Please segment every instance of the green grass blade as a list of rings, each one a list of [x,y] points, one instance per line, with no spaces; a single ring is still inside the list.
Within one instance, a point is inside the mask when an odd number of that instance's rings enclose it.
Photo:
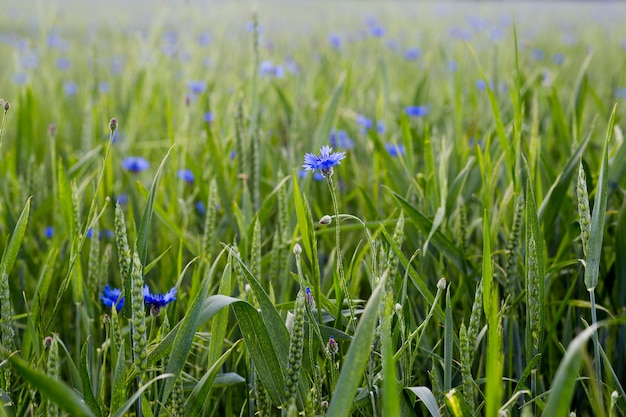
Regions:
[[[549,417],[564,417],[570,415],[570,404],[574,394],[574,390],[578,377],[578,372],[582,362],[582,350],[590,337],[597,331],[599,325],[592,325],[583,331],[570,343],[553,379],[546,404],[542,416]]]
[[[377,320],[380,301],[382,297],[384,282],[384,278],[378,285],[369,299],[361,317],[349,349],[345,358],[341,372],[327,412],[327,417],[345,417],[349,415],[354,401],[354,397],[361,382],[363,375],[371,350]]]
[[[211,326],[211,336],[207,361],[207,365],[211,366],[222,354],[224,339],[226,335],[229,317],[228,310],[222,310],[213,318]],[[226,296],[230,295],[232,286],[231,278],[232,276],[232,267],[229,262],[226,267],[220,281],[218,293]],[[191,413],[187,415],[196,415]]]
[[[143,384],[126,402],[112,417],[123,417],[136,401],[142,396],[143,392],[147,390],[151,385],[159,380],[166,378],[172,379],[173,375],[169,374],[161,374]],[[148,410],[150,410],[146,407],[143,407]]]
[[[331,96],[330,102],[324,114],[321,122],[316,129],[314,133],[314,148],[316,149],[328,143],[328,139],[339,104],[347,74],[344,71],[340,76]]]
[[[93,393],[92,387],[91,380],[89,373],[87,359],[88,361],[88,345],[89,341],[86,341],[83,345],[81,352],[80,374],[82,382],[83,388],[83,395],[85,402],[97,417],[102,417],[102,412],[98,403]]]
[[[19,251],[26,231],[30,212],[30,204],[31,200],[29,197],[16,224],[2,259],[0,270],[10,274],[17,257]]]
[[[92,412],[75,391],[64,383],[54,379],[37,369],[30,367],[25,361],[14,355],[8,358],[14,368],[19,372],[20,376],[31,384],[44,396],[72,415],[78,417],[91,417],[95,415]]]
[[[452,390],[446,393],[444,397],[447,411],[449,412],[452,417],[474,417],[473,413],[472,413],[463,397],[462,391],[456,389],[452,389]]]
[[[125,352],[125,344],[122,344],[118,353],[117,361],[112,380],[112,388],[110,409],[111,413],[116,413],[123,407],[126,400],[126,375]]]
[[[156,196],[157,188],[162,170],[166,161],[168,158],[173,147],[170,148],[162,160],[153,180],[151,185],[147,202],[141,219],[139,228],[137,232],[137,242],[136,246],[142,265],[147,265],[148,235],[154,209],[154,204]]]
[[[606,213],[608,186],[608,147],[613,128],[616,108],[615,105],[610,117],[603,145],[603,154],[593,210],[591,220],[591,225],[588,250],[589,252],[586,260],[585,275],[585,284],[588,290],[592,290],[597,286],[600,263]]]
[[[452,305],[450,297],[450,287],[447,288],[446,295],[445,322],[444,333],[444,385],[443,387],[444,391],[449,391],[452,387],[452,366],[454,339],[454,326],[452,314]]]
[[[431,240],[434,246],[440,251],[445,254],[446,258],[450,260],[458,269],[464,272],[466,267],[465,262],[460,250],[453,244],[451,240],[446,237],[442,232],[438,230],[433,233]],[[397,193],[393,192],[393,197],[400,203],[401,208],[408,217],[423,234],[429,235],[433,227],[433,222],[431,221],[414,207],[414,205],[409,202]]]
[[[210,391],[213,387],[213,383],[218,372],[224,363],[230,356],[235,349],[239,346],[241,339],[236,342],[223,354],[213,362],[210,362],[211,366],[197,384],[187,398],[185,405],[185,415],[190,416],[194,416],[201,415],[201,411],[204,404]]]
[[[405,387],[405,390],[410,392],[416,395],[423,403],[426,407],[430,413],[432,417],[441,417],[437,403],[435,398],[430,388],[422,386],[417,387]]]

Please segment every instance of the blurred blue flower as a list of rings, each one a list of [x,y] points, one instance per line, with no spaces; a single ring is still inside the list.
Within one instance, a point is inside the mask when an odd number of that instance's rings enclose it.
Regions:
[[[92,238],[93,234],[93,230],[94,229],[90,228],[87,230],[86,237],[88,238]]]
[[[308,171],[313,171],[318,170],[326,177],[330,177],[333,172],[333,167],[339,165],[341,160],[345,159],[345,152],[333,152],[331,147],[327,146],[323,146],[320,150],[319,156],[309,153],[305,154],[303,168]]]
[[[262,76],[273,76],[277,78],[284,78],[284,69],[282,65],[275,65],[269,60],[265,60],[260,63],[259,70],[259,74]]]
[[[382,121],[378,121],[377,124],[377,131],[379,134],[383,134],[385,131],[385,127],[383,122]]]
[[[332,33],[328,35],[328,41],[332,46],[333,48],[338,49],[341,47],[342,43],[342,37],[337,34]]]
[[[250,21],[252,22],[248,22],[246,26],[247,31],[251,33],[254,31],[254,22]],[[263,33],[265,29],[263,25],[259,23],[258,22],[257,31],[259,34]]]
[[[558,52],[553,54],[552,60],[554,64],[559,66],[563,64],[565,60],[565,55],[562,53]]]
[[[387,143],[384,146],[385,148],[392,157],[404,156],[405,152],[405,149],[403,144],[399,144]]]
[[[622,87],[622,88],[617,87],[614,91],[614,97],[616,98],[625,99],[626,97],[626,87]]]
[[[236,150],[231,150],[230,154],[229,155],[230,159],[233,160],[236,158],[237,152]]]
[[[124,302],[124,297],[122,297],[122,293],[121,289],[116,288],[112,288],[107,284],[103,290],[100,298],[104,305],[111,308],[115,305],[118,312],[123,308]]]
[[[428,114],[428,108],[424,106],[406,106],[404,109],[405,114],[408,116],[415,117],[419,117],[424,116]]]
[[[336,131],[333,129],[330,134],[329,140],[332,148],[336,148],[347,149],[352,149],[354,146],[354,142],[348,135],[344,130],[340,130]]]
[[[47,239],[51,239],[54,235],[54,227],[50,226],[49,226],[44,229],[44,234]]]
[[[545,51],[539,48],[535,48],[531,50],[530,55],[532,59],[540,61],[544,59],[545,57]]]
[[[212,112],[211,111],[204,113],[204,121],[209,124],[213,122],[214,118],[214,116]]]
[[[125,193],[120,193],[117,197],[116,202],[122,205],[126,204],[128,201],[128,195]]]
[[[111,73],[114,75],[118,75],[122,73],[124,65],[124,59],[121,57],[117,56],[112,58],[111,65]]]
[[[37,68],[39,62],[39,58],[37,54],[34,52],[29,52],[19,58],[19,67],[23,69],[33,69]]]
[[[141,157],[126,157],[122,162],[122,166],[127,170],[133,173],[137,173],[145,170],[149,168],[149,162]]]
[[[319,171],[315,171],[313,175],[313,179],[317,181],[321,181],[325,179],[325,178]],[[299,171],[299,177],[302,178],[306,178],[308,171],[307,171],[303,169]]]
[[[47,37],[47,45],[48,47],[57,49],[62,51],[66,50],[68,45],[67,43],[59,34],[55,33],[50,33]]]
[[[99,92],[103,94],[108,92],[110,88],[109,85],[109,83],[105,81],[101,81],[103,82],[100,82],[98,88]]]
[[[415,48],[410,48],[405,51],[404,55],[405,59],[410,61],[418,59],[421,55],[421,51],[419,48],[413,47]]]
[[[384,28],[381,26],[377,24],[375,25],[370,26],[369,30],[371,35],[374,37],[378,37],[379,38],[384,36],[386,32]]]
[[[482,79],[478,79],[475,84],[478,89],[480,90],[484,90],[486,89],[486,85],[484,80]],[[490,81],[489,84],[490,89],[492,89],[493,91],[494,85],[493,87],[493,82]]]
[[[22,72],[19,73],[15,74],[12,79],[14,84],[19,85],[17,86],[26,84],[27,80],[27,77],[26,73]]]
[[[148,286],[146,284],[143,291],[144,299],[145,304],[150,305],[153,307],[163,307],[172,302],[176,300],[177,289],[174,287],[167,293],[163,294],[159,293],[151,293]]]
[[[490,39],[492,42],[496,42],[501,40],[504,38],[505,34],[503,28],[499,27],[494,27],[490,32]]]
[[[206,86],[204,81],[197,81],[192,80],[188,81],[188,87],[189,91],[196,95],[200,94],[204,91]]]
[[[190,184],[194,182],[194,176],[193,172],[189,169],[179,169],[177,172],[177,177],[181,179]]]
[[[289,73],[294,74],[296,74],[300,72],[300,67],[298,63],[291,57],[289,57],[289,56],[285,58],[285,67]]]
[[[198,44],[201,46],[208,46],[212,41],[212,35],[206,31],[201,33],[200,34],[198,37]]]
[[[69,82],[65,82],[63,89],[66,96],[70,97],[75,95],[78,91],[78,87],[77,86],[74,82],[68,81]]]
[[[199,215],[205,215],[206,213],[206,208],[203,202],[201,201],[197,201],[195,204],[195,206],[196,210]]]
[[[449,71],[454,73],[455,72],[458,70],[458,65],[456,61],[452,60],[449,60],[447,66]]]
[[[57,68],[60,70],[64,71],[69,69],[70,67],[70,62],[68,58],[64,57],[61,57],[57,59],[56,64]]]
[[[373,121],[369,118],[361,114],[357,114],[356,121],[357,125],[361,127],[360,132],[364,135],[369,129],[373,128]]]
[[[469,31],[465,29],[455,27],[455,28],[450,29],[449,34],[451,38],[460,40],[465,41],[470,41],[472,38],[472,33]]]

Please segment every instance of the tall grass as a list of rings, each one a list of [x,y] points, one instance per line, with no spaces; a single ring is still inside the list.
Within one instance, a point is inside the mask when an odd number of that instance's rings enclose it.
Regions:
[[[519,6],[491,11],[478,6],[468,18],[466,6],[343,3],[334,5],[260,3],[257,10],[188,2],[173,11],[127,17],[139,1],[86,27],[65,16],[83,16],[82,4],[63,15],[54,8],[34,10],[10,8],[0,19],[2,119],[0,123],[0,229],[3,235],[0,265],[0,415],[151,416],[180,415],[235,416],[532,416],[609,416],[626,414],[625,312],[626,148],[622,135],[624,84],[622,9],[616,4]],[[302,172],[303,157],[328,145],[347,156],[329,172]],[[562,25],[542,25],[549,14],[562,16]]]

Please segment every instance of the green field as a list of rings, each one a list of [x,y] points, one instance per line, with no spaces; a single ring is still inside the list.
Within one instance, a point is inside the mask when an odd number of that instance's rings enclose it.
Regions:
[[[0,2],[0,339],[0,416],[10,416],[402,416],[614,416],[626,414],[626,150],[623,134],[626,92],[626,7],[618,2],[444,2],[152,2]]]

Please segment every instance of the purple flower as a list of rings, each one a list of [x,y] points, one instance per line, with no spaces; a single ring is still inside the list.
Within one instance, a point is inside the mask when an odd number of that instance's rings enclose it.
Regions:
[[[106,285],[101,294],[100,297],[101,300],[106,307],[111,307],[114,305],[116,306],[116,310],[119,311],[123,308],[124,302],[124,297],[122,297],[122,291],[117,288],[112,288],[108,285]]]
[[[212,37],[210,33],[206,32],[202,32],[198,37],[198,44],[201,46],[205,46],[209,45],[212,41]]]
[[[415,117],[419,117],[424,116],[428,114],[428,108],[424,106],[406,106],[404,109],[405,114],[408,116]]]
[[[177,174],[178,178],[182,179],[187,183],[192,184],[194,181],[194,175],[192,171],[188,169],[181,169],[177,171]]]
[[[311,292],[310,286],[309,288],[308,285],[305,289],[305,292],[306,302],[311,310],[315,308],[315,301]]]
[[[141,172],[149,168],[149,162],[141,157],[126,157],[122,162],[122,166],[127,170],[133,173]]]
[[[163,307],[172,302],[176,300],[177,289],[174,287],[167,293],[163,294],[157,293],[152,294],[149,289],[149,288],[146,284],[143,291],[144,300],[145,304],[150,305],[154,307]]]
[[[334,166],[339,165],[341,160],[345,158],[345,152],[332,152],[332,148],[328,146],[323,146],[320,151],[320,155],[319,156],[309,153],[305,154],[303,168],[308,171],[312,171],[319,170],[324,177],[328,177],[332,176]]]
[[[565,60],[565,57],[563,53],[560,53],[558,52],[553,55],[552,60],[554,64],[559,66],[563,64]]]
[[[480,79],[476,81],[476,87],[481,91],[486,89],[486,84],[484,80],[482,79]],[[490,89],[493,89],[494,87],[492,82],[490,80],[489,85]]]
[[[277,78],[283,78],[285,73],[283,65],[275,65],[269,60],[265,60],[260,63],[259,70],[259,74],[262,76],[273,76]]]
[[[373,121],[369,118],[363,115],[359,114],[358,114],[356,118],[356,121],[357,125],[361,126],[360,130],[362,134],[365,134],[369,129],[373,128]]]
[[[369,29],[370,30],[370,34],[374,37],[378,37],[379,38],[384,36],[386,31],[385,30],[382,26],[378,24],[373,24],[375,25],[371,25]]]
[[[531,51],[531,55],[530,53],[532,59],[540,61],[544,59],[545,57],[545,53],[542,49],[536,48],[535,48]]]
[[[392,157],[404,156],[405,152],[405,149],[403,144],[399,144],[387,143],[384,146],[385,148]]]
[[[211,124],[214,118],[214,117],[213,113],[209,111],[204,114],[204,120],[205,122]]]

